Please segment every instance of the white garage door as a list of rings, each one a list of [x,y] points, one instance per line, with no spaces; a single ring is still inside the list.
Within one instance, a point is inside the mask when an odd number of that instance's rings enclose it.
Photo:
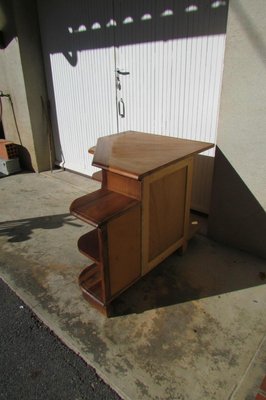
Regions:
[[[96,143],[98,137],[125,130],[136,130],[212,142],[216,141],[217,120],[224,53],[227,1],[148,0],[121,0],[92,2],[83,0],[70,1],[62,0],[38,0],[42,41],[49,95],[52,103],[52,117],[57,161],[69,169],[90,175],[94,172],[87,150]],[[193,198],[194,208],[207,213],[208,208],[214,152],[210,151],[197,161],[197,172]]]

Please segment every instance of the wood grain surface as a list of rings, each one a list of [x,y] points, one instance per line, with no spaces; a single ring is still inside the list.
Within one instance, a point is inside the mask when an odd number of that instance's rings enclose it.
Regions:
[[[99,189],[99,190],[81,197],[73,201],[70,207],[70,212],[77,217],[86,222],[91,224],[96,227],[100,226],[104,224],[109,220],[121,214],[121,213],[139,203],[138,201],[129,197],[104,189]]]
[[[137,179],[141,179],[146,175],[164,167],[178,160],[181,160],[194,154],[202,152],[214,146],[214,144],[171,137],[131,131],[121,133],[102,137],[98,139],[93,160],[93,165],[100,168],[104,169]]]

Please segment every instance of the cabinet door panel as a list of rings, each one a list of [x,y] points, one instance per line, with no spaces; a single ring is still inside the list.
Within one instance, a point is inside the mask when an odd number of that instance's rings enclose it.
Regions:
[[[188,230],[190,206],[192,159],[187,159],[162,169],[145,178],[143,184],[143,199],[142,254],[142,274],[144,275],[161,262],[177,249],[185,244],[188,236]]]

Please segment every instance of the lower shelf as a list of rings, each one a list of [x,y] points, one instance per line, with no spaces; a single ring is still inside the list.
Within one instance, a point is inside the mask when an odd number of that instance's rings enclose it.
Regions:
[[[79,276],[79,284],[83,294],[83,297],[103,314],[108,317],[111,316],[112,308],[110,304],[105,304],[102,277],[100,267],[100,265],[96,264],[92,264],[84,269]]]
[[[82,292],[88,296],[92,297],[95,301],[97,301],[102,304],[103,304],[104,300],[103,291],[102,278],[100,269],[99,265],[95,264],[92,264],[84,269],[80,274],[79,277],[79,284],[82,291]]]
[[[96,172],[92,175],[92,179],[98,181],[98,182],[102,182],[103,178],[102,175],[102,171],[98,171]]]
[[[97,229],[95,229],[80,237],[78,241],[78,247],[80,252],[94,261],[98,262],[100,261],[99,248],[99,242]]]

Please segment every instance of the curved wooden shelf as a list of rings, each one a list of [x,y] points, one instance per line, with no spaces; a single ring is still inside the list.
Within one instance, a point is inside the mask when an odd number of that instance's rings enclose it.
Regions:
[[[100,268],[100,266],[96,264],[91,264],[93,265],[88,266],[80,273],[79,278],[79,284],[83,293],[84,294],[88,297],[90,297],[92,301],[96,298],[102,305],[104,302],[102,279]]]
[[[102,182],[103,178],[103,176],[102,171],[98,171],[96,172],[92,175],[92,179],[98,181],[98,182]]]
[[[99,246],[98,233],[97,229],[95,229],[80,237],[78,241],[78,247],[80,252],[84,255],[90,258],[94,261],[96,262],[100,262]]]
[[[106,223],[110,220],[120,215],[135,205],[139,204],[139,201],[124,195],[105,189],[99,189],[99,190],[81,197],[73,201],[70,207],[70,212],[77,217],[82,220],[96,227],[98,227]]]
[[[96,146],[92,146],[92,147],[88,149],[88,153],[94,155],[96,150]]]

